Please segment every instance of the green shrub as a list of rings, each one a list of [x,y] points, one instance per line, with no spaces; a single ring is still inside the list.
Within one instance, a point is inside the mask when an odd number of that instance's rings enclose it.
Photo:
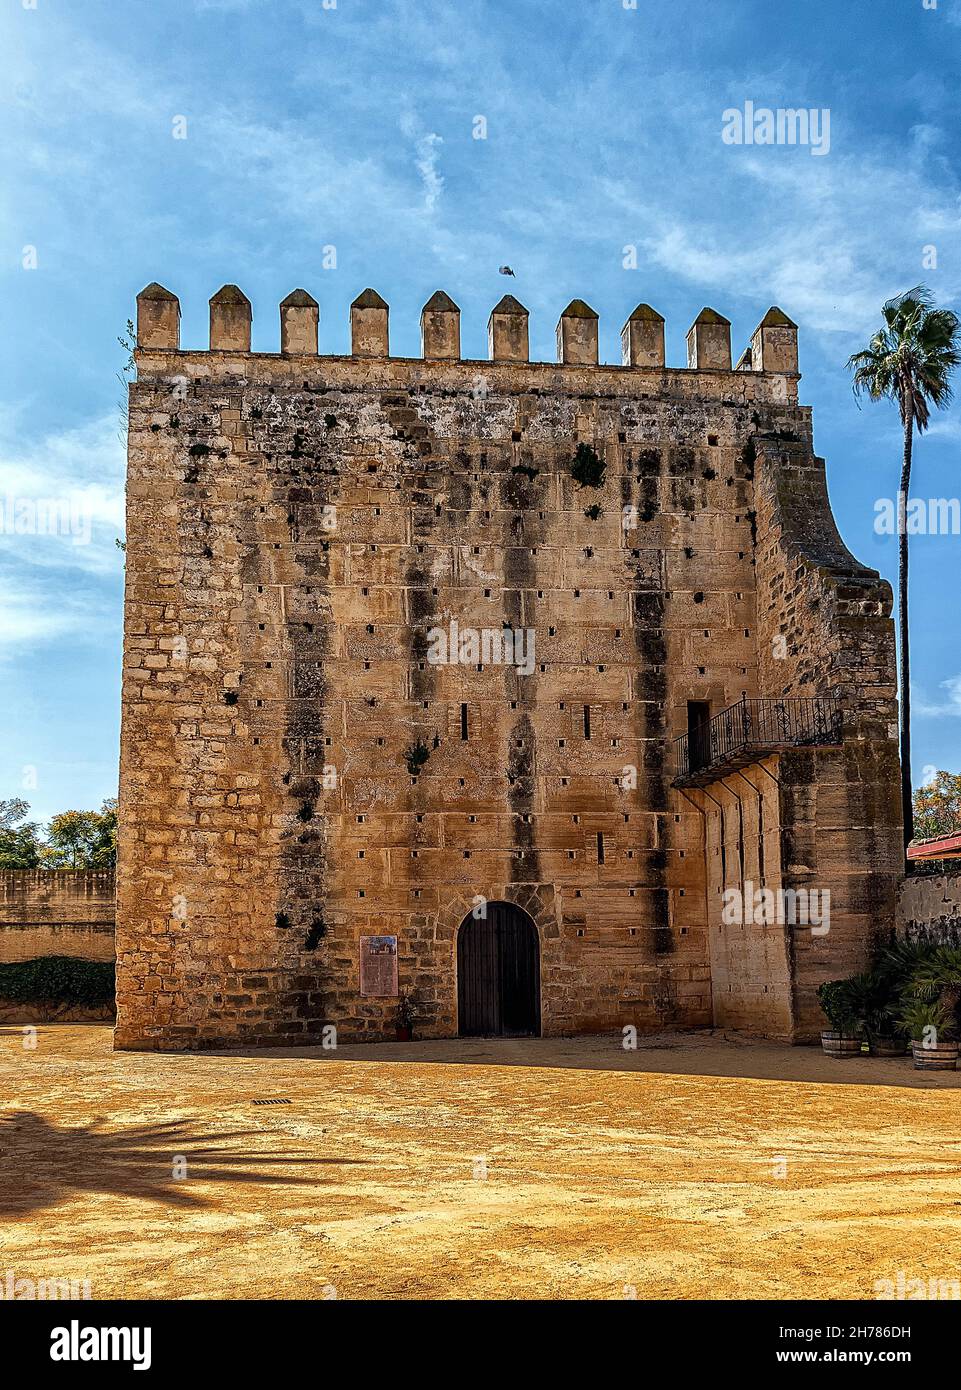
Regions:
[[[919,962],[911,975],[910,984],[912,991],[918,998],[929,1001],[938,999],[949,1013],[955,1014],[961,1001],[961,948],[941,946],[934,949],[927,958]]]
[[[928,1001],[914,997],[906,1000],[900,1012],[900,1022],[912,1040],[919,1042],[926,1042],[928,1036],[933,1036],[939,1043],[954,1040],[957,1036],[958,1030],[956,1020],[952,1012],[938,999]]]
[[[113,962],[94,962],[66,956],[49,956],[22,962],[0,964],[0,1001],[32,1005],[53,1003],[65,1006],[105,1007],[113,1004],[115,991],[115,968]]]
[[[957,1035],[961,997],[961,949],[901,940],[877,953],[869,972],[822,984],[818,991],[819,1002],[833,1029],[844,1032],[866,1033],[868,1037],[894,1036],[920,1037],[926,1028],[935,1028],[939,1036],[949,1038]]]
[[[872,968],[891,999],[897,999],[908,989],[911,979],[917,968],[929,960],[935,948],[929,944],[901,940],[889,947],[882,949],[876,957]]]
[[[884,1037],[904,1037],[903,1028],[899,1017],[903,988],[898,975],[888,975],[876,965],[871,970],[848,978],[837,983],[856,1031],[865,1033],[869,1039]]]
[[[842,979],[823,983],[818,987],[817,995],[820,1006],[833,1031],[850,1034],[859,1033],[862,1029],[857,1003],[850,979]]]

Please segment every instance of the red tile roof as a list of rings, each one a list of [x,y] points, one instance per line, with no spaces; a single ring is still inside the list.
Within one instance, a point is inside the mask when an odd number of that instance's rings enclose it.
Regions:
[[[934,839],[909,844],[907,851],[908,859],[917,860],[961,858],[961,831],[957,831]]]

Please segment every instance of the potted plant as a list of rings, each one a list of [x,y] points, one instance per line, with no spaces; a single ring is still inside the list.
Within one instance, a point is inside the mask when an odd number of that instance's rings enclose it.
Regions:
[[[919,967],[928,961],[932,952],[930,945],[901,939],[882,949],[875,957],[870,973],[871,987],[865,999],[864,1024],[871,1055],[885,1057],[902,1056],[907,1049],[908,1039],[900,1014],[902,1001],[910,990],[912,978]]]
[[[405,991],[401,994],[398,1004],[396,1026],[396,1037],[398,1041],[411,1041],[413,1036],[413,1030],[416,1014],[409,991]]]
[[[881,950],[873,963],[873,972],[885,988],[890,999],[898,1000],[907,987],[912,976],[919,966],[926,962],[932,954],[932,947],[927,943],[906,940],[902,938]]]
[[[947,946],[936,947],[925,959],[917,964],[910,977],[910,988],[917,997],[928,1001],[937,999],[951,1016],[956,1016],[961,997],[961,949]]]
[[[902,1007],[900,1020],[910,1036],[915,1070],[955,1070],[959,1053],[956,1022],[952,1013],[940,999],[927,1000],[909,996]]]
[[[906,1049],[906,1039],[893,1010],[899,1005],[903,987],[903,980],[899,980],[876,963],[870,971],[851,977],[846,983],[846,995],[857,1023],[867,1040],[870,1056],[902,1056]]]
[[[856,1004],[852,994],[851,981],[846,979],[821,983],[817,991],[819,1003],[830,1025],[830,1029],[821,1031],[822,1048],[826,1055],[836,1058],[860,1056],[862,1048],[862,1032]]]
[[[868,1042],[870,1056],[891,1057],[904,1056],[907,1049],[908,1042],[902,1023],[895,1013],[893,1004],[884,1003],[871,1008],[865,1015],[865,1031]]]

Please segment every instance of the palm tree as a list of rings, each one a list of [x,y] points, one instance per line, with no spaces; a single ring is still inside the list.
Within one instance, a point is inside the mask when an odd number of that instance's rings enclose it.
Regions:
[[[932,293],[923,284],[887,301],[881,310],[885,325],[876,332],[866,349],[851,355],[846,366],[854,373],[853,389],[857,398],[865,391],[874,402],[886,397],[898,403],[904,435],[902,470],[898,498],[901,786],[905,844],[913,838],[913,818],[910,729],[910,663],[908,621],[908,546],[906,520],[912,462],[914,427],[921,435],[928,427],[931,404],[942,409],[952,400],[950,376],[961,360],[961,321],[953,311],[935,307]]]

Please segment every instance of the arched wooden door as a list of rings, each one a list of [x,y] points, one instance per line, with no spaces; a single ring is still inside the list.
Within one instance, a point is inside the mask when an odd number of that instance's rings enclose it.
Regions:
[[[458,932],[457,949],[459,1034],[463,1036],[499,1035],[504,1036],[540,1035],[540,989],[539,944],[536,926],[528,914],[510,903],[494,902],[486,905],[486,917],[476,918],[471,914],[464,919]]]

